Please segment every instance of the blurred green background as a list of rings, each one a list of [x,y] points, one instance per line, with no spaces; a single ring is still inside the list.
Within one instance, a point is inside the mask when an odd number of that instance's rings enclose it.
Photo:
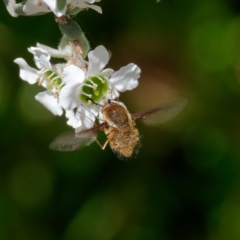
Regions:
[[[52,14],[36,17],[24,17],[14,18],[9,15],[2,2],[0,9],[0,136],[1,142],[0,165],[0,240],[7,240],[134,240],[211,240],[240,239],[240,60],[240,2],[236,0],[163,0],[158,4],[153,0],[130,0],[115,1],[103,0],[99,4],[103,10],[102,16],[91,9],[78,15],[77,20],[84,30],[93,48],[101,44],[111,51],[112,58],[108,66],[117,70],[131,62],[137,63],[142,70],[139,88],[122,94],[120,100],[126,104],[131,113],[154,107],[178,97],[187,97],[189,101],[187,106],[180,115],[168,123],[156,128],[147,127],[139,122],[138,127],[142,137],[140,150],[136,157],[127,162],[119,161],[108,146],[103,152],[96,143],[82,150],[68,153],[49,151],[49,144],[59,134],[72,128],[67,126],[65,117],[54,116],[33,98],[42,88],[30,85],[19,78],[19,67],[12,62],[16,57],[21,57],[34,67],[32,56],[26,49],[31,46],[35,46],[37,42],[57,48],[61,35]]]

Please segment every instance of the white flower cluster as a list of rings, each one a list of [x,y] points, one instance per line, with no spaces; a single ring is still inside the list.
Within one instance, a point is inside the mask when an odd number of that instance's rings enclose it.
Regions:
[[[78,132],[92,127],[96,119],[101,113],[101,109],[99,106],[105,103],[110,99],[115,99],[119,97],[119,93],[127,90],[131,90],[137,87],[141,69],[136,65],[131,63],[121,68],[117,71],[109,68],[105,68],[110,58],[109,53],[104,46],[99,46],[87,53],[87,60],[84,59],[83,51],[86,41],[80,27],[70,17],[69,12],[73,12],[74,9],[80,9],[91,8],[101,13],[101,8],[93,4],[94,0],[28,0],[21,5],[21,10],[26,15],[37,15],[52,11],[58,19],[62,17],[63,23],[58,23],[61,24],[63,37],[57,50],[38,43],[36,47],[31,47],[27,50],[33,54],[35,64],[37,68],[31,68],[24,59],[20,58],[15,59],[14,62],[18,64],[20,68],[20,76],[22,80],[26,81],[30,84],[37,84],[45,88],[46,90],[37,94],[34,98],[41,103],[55,115],[61,115],[65,112],[67,119],[67,124],[73,127]],[[54,64],[50,63],[51,57],[61,58],[62,63]],[[70,36],[67,28],[69,23],[71,34],[73,26],[78,30],[77,34]],[[15,6],[11,6],[12,0],[8,0],[6,5],[8,9],[20,9]],[[61,6],[61,2],[66,3]]]
[[[43,86],[46,90],[37,94],[35,98],[40,102],[55,115],[62,115],[64,110],[65,110],[69,125],[75,128],[79,131],[91,127],[89,124],[94,122],[99,110],[95,103],[99,103],[102,104],[110,98],[114,99],[119,96],[119,92],[123,92],[127,90],[131,90],[138,85],[138,79],[140,76],[140,68],[132,63],[125,66],[116,71],[109,68],[104,69],[109,60],[109,53],[103,46],[99,46],[88,53],[88,61],[82,60],[81,64],[75,65],[68,62],[59,64],[51,64],[50,61],[51,56],[47,51],[40,47],[32,47],[28,49],[34,56],[34,59],[37,69],[30,67],[23,58],[17,58],[14,62],[18,64],[20,68],[20,77],[24,80],[31,84],[37,83],[39,85]]]

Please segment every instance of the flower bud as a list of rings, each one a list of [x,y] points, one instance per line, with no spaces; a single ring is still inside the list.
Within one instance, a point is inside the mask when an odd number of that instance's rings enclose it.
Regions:
[[[80,49],[81,55],[82,53],[83,58],[85,58],[90,49],[90,46],[88,41],[83,33],[81,28],[74,20],[65,18],[63,22],[59,22],[59,27],[63,35],[68,39],[74,42]]]

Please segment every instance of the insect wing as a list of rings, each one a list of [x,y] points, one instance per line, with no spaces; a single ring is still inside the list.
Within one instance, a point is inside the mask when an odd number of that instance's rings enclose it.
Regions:
[[[186,105],[188,101],[187,99],[182,99],[175,102],[166,104],[150,110],[146,111],[139,112],[131,115],[133,120],[142,119],[146,125],[158,125],[166,122],[178,115],[183,109]]]
[[[50,149],[58,151],[74,151],[80,148],[82,148],[88,146],[95,141],[95,139],[97,132],[103,128],[103,124],[101,124],[89,129],[85,130],[76,134],[73,132],[67,132],[62,134],[57,137],[53,141],[50,145]]]

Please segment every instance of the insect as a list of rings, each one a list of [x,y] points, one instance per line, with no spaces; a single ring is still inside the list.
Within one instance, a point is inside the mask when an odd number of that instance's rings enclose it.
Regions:
[[[104,150],[108,143],[113,151],[117,153],[120,158],[127,158],[131,157],[135,150],[138,144],[140,139],[138,130],[135,126],[135,120],[141,119],[148,125],[158,125],[167,121],[171,119],[180,113],[187,103],[187,99],[183,99],[170,103],[169,103],[150,110],[138,112],[131,115],[125,107],[118,103],[109,101],[104,105],[103,105],[101,110],[102,112],[104,121],[100,124],[76,134],[67,132],[59,136],[50,144],[50,148],[54,150],[63,151],[73,151],[78,149],[89,145],[93,142],[96,141],[103,150]],[[107,136],[107,139],[103,146],[99,143],[96,137],[99,131],[104,131]]]

